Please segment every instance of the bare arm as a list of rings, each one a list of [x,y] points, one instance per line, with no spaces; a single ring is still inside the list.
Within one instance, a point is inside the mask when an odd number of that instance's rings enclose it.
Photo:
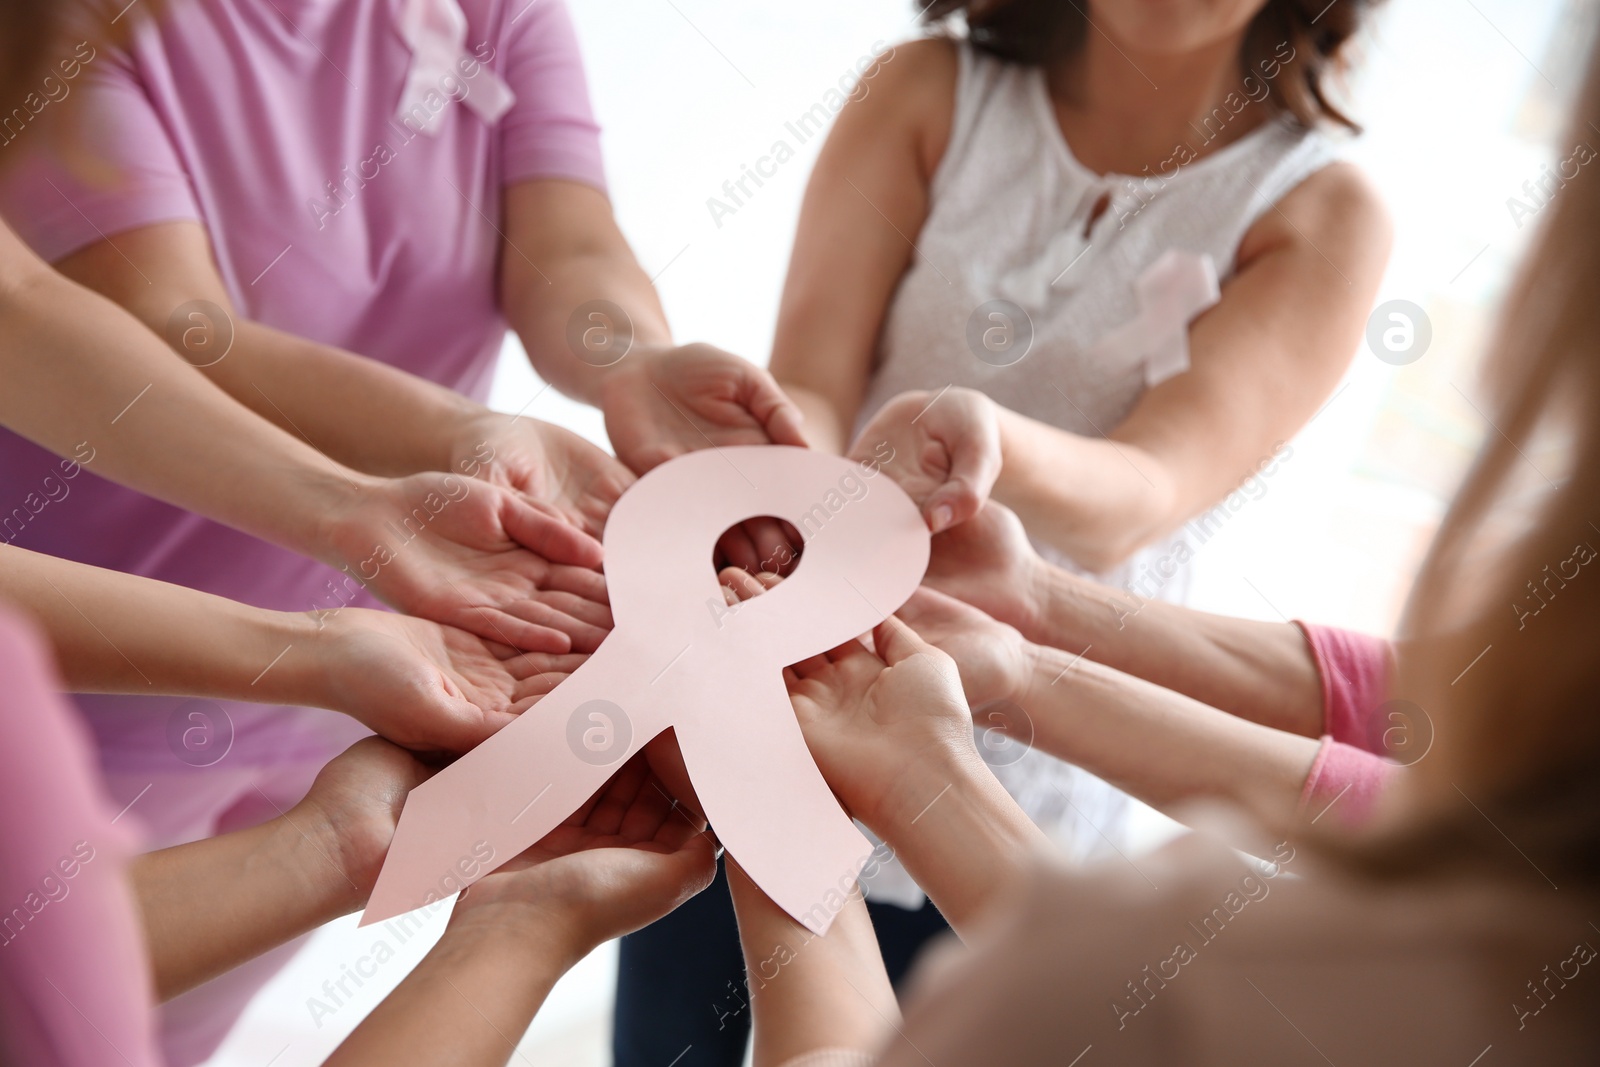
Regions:
[[[928,185],[950,135],[957,59],[950,41],[928,40],[901,45],[884,55],[863,79],[867,95],[853,98],[840,112],[807,185],[779,314],[771,365],[774,375],[804,411],[807,436],[816,447],[843,453],[864,397],[880,328],[892,295],[915,253],[914,246],[929,210]]]
[[[324,533],[326,517],[339,512],[355,491],[377,483],[318,454],[313,448],[257,418],[172,355],[158,339],[124,311],[49,269],[4,226],[0,228],[0,372],[7,385],[0,393],[0,423],[61,456],[92,457],[92,469],[106,477],[308,555],[328,561],[333,554]]]
[[[428,775],[412,755],[384,741],[368,737],[323,767],[306,798],[288,811],[256,827],[148,853],[134,861],[130,873],[142,917],[159,999],[167,1000],[339,916],[361,908],[375,880],[406,794]]]
[[[328,708],[349,715],[394,742],[420,750],[465,751],[493,733],[578,666],[584,656],[527,654],[427,620],[353,607],[322,613],[276,612],[242,604],[185,587],[77,563],[13,547],[0,547],[0,596],[27,607],[52,642],[68,689],[73,691],[192,696]]]
[[[821,1049],[871,1051],[880,1046],[882,1034],[899,1021],[899,1008],[878,948],[865,901],[857,891],[845,902],[825,936],[816,936],[781,910],[730,860],[727,865],[728,881],[738,920],[752,1010],[754,1035],[753,1064],[757,1067],[773,1067]]]
[[[445,388],[382,363],[242,318],[233,306],[214,261],[210,239],[201,223],[176,221],[142,227],[93,244],[56,264],[61,273],[123,306],[231,396],[257,414],[349,466],[376,475],[403,475],[422,470],[451,470],[456,444],[454,429],[482,408]],[[176,325],[170,321],[176,310],[199,300],[216,306],[224,317],[194,309]]]
[[[629,360],[671,348],[671,334],[660,300],[616,223],[607,196],[589,185],[565,180],[547,179],[517,183],[504,190],[506,236],[501,255],[501,305],[540,376],[570,397],[599,407],[602,400],[602,383]],[[575,316],[579,321],[576,352],[567,335]],[[599,308],[602,301],[623,311],[620,320]],[[628,356],[621,356],[629,336]]]
[[[1020,513],[1030,530],[1093,569],[1108,568],[1219,500],[1316,412],[1349,362],[1387,258],[1390,226],[1375,195],[1354,168],[1337,163],[1310,177],[1261,218],[1240,243],[1237,269],[1220,303],[1190,327],[1191,369],[1149,391],[1120,426],[1102,426],[1107,438],[1077,436],[1003,409],[999,410],[1004,467],[993,494]],[[774,344],[772,370],[805,411],[808,434],[817,446],[843,451],[863,399],[883,318],[928,213],[929,183],[948,142],[956,60],[949,42],[925,41],[899,47],[866,82],[872,91],[843,108],[808,185]]]
[[[1016,628],[1026,640],[1084,657],[1250,721],[1311,738],[1323,733],[1324,713],[1320,674],[1301,631],[1295,625],[1225,617],[1135,596],[1077,576],[1045,562],[1035,553],[1017,517],[1002,507],[991,503],[974,519],[936,536],[927,583]]]
[[[1001,412],[1003,468],[994,496],[1017,511],[1029,530],[1095,571],[1109,568],[1143,545],[1170,532],[1223,497],[1299,430],[1326,400],[1354,352],[1388,256],[1391,229],[1378,199],[1355,168],[1336,163],[1307,179],[1257,222],[1240,243],[1237,274],[1225,285],[1221,302],[1198,319],[1189,330],[1191,369],[1145,392],[1128,417],[1102,439],[1077,436],[1010,412]]]
[[[701,343],[674,347],[656,292],[617,227],[608,200],[596,189],[570,181],[542,180],[519,183],[506,189],[507,238],[502,251],[502,304],[538,372],[566,393],[601,407],[616,456],[638,474],[684,452],[711,446],[751,444],[804,444],[798,410],[766,371],[733,354]],[[769,549],[778,541],[775,523],[751,533],[758,547]]]

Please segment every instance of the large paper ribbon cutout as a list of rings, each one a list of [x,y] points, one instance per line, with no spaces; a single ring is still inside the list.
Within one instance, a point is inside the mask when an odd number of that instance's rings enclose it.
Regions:
[[[656,467],[627,491],[611,511],[604,535],[607,580],[615,627],[591,658],[526,713],[410,793],[362,923],[378,922],[456,893],[533,844],[577,809],[622,763],[668,726],[673,727],[697,795],[718,838],[759,886],[790,915],[818,933],[825,933],[873,848],[839,806],[810,755],[788,697],[781,669],[865,633],[901,606],[920,584],[929,558],[929,535],[916,506],[890,478],[834,455],[791,447],[755,446],[697,451]],[[794,575],[759,598],[728,608],[711,559],[716,540],[729,526],[763,514],[787,519],[804,537],[804,553]]]
[[[394,118],[404,124],[409,117],[421,133],[437,134],[449,107],[432,108],[426,103],[429,96],[458,99],[490,126],[497,122],[513,104],[516,97],[508,85],[492,70],[465,49],[468,21],[457,0],[402,0],[397,29],[414,55]],[[451,92],[450,85],[460,85],[459,91]],[[475,71],[471,78],[466,75],[467,68]]]
[[[1137,278],[1134,285],[1140,307],[1138,315],[1101,338],[1092,347],[1094,365],[1115,366],[1127,353],[1143,357],[1144,376],[1147,389],[1189,369],[1188,326],[1193,319],[1220,301],[1220,289],[1214,262],[1209,255],[1169,249]]]

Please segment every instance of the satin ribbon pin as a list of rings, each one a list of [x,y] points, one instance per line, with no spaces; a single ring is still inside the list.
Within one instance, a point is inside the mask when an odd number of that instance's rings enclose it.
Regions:
[[[398,31],[414,55],[395,115],[396,120],[425,134],[437,134],[452,98],[464,104],[489,126],[497,122],[516,100],[507,83],[464,47],[469,23],[457,0],[401,0]],[[429,103],[430,95],[440,102],[437,109]]]

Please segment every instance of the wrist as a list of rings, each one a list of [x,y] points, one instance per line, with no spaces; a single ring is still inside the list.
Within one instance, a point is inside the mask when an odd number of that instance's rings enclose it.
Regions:
[[[894,826],[879,833],[959,934],[992,901],[998,898],[1046,848],[1046,839],[995,778],[974,750],[959,766],[951,766],[952,777],[920,799],[919,810],[901,811]]]
[[[254,636],[238,673],[247,683],[241,698],[256,702],[324,708],[328,708],[327,661],[315,611],[287,612],[261,610],[259,621],[253,625]]]
[[[352,472],[349,478],[340,480],[336,486],[326,486],[317,498],[310,542],[296,550],[335,568],[349,572],[359,582],[364,581],[353,573],[355,566],[370,555],[380,539],[376,535],[382,520],[376,515],[380,495],[394,480]]]
[[[462,908],[460,900],[451,916],[444,936],[457,950],[471,952],[498,946],[497,950],[509,950],[521,960],[547,960],[558,976],[577,964],[605,939],[587,936],[579,917],[549,903],[517,900],[503,900]]]
[[[641,387],[639,379],[648,377],[650,371],[649,364],[667,355],[674,347],[669,343],[640,341],[635,339],[625,356],[614,365],[596,369],[589,379],[593,396],[584,398],[604,412],[608,412],[626,394],[631,394]]]
[[[913,752],[900,754],[904,769],[889,781],[881,796],[866,809],[855,813],[877,834],[898,850],[897,839],[911,833],[933,808],[949,799],[959,800],[980,787],[975,780],[976,770],[983,767],[968,727],[959,737],[941,737]]]
[[[363,887],[363,872],[355,868],[346,845],[329,815],[315,800],[307,798],[273,821],[275,852],[283,869],[293,872],[298,885],[297,899],[307,904],[317,915],[318,925],[364,908],[371,886]]]

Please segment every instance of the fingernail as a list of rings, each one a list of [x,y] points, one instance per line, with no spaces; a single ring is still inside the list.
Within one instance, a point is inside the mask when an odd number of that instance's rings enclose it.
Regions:
[[[953,520],[953,509],[947,505],[941,505],[934,510],[932,528],[934,533],[940,532],[949,526]]]

